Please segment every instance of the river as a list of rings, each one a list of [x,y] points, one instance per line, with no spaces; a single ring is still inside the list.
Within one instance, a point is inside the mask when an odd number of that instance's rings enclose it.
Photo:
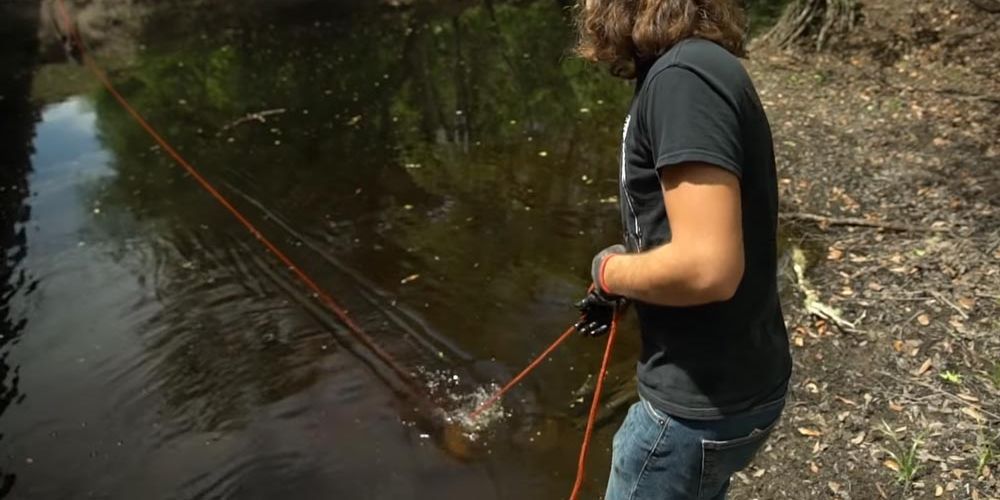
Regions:
[[[559,2],[444,2],[407,8],[360,2],[262,2],[134,2],[107,9],[71,2],[97,61],[136,108],[241,211],[341,304],[361,328],[427,392],[416,396],[400,391],[401,381],[232,217],[169,159],[83,68],[64,56],[45,12],[5,27],[4,37],[43,35],[29,63],[16,58],[24,77],[5,80],[7,105],[21,106],[3,119],[25,139],[4,155],[4,306],[0,313],[0,495],[15,498],[335,498],[347,499],[560,498],[571,487],[583,423],[577,390],[596,370],[604,343],[575,338],[542,365],[483,425],[466,451],[444,441],[422,397],[448,414],[462,413],[543,349],[575,318],[572,303],[585,291],[590,255],[617,238],[615,149],[630,88],[571,57],[569,14]],[[587,493],[596,497],[606,478],[614,417],[597,429]],[[636,338],[624,334],[611,383],[628,384]],[[5,9],[34,9],[28,1]],[[4,61],[24,55],[11,49]]]

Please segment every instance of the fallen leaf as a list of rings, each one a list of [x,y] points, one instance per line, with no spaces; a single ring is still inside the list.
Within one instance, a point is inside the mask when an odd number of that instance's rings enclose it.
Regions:
[[[930,323],[930,316],[925,313],[921,313],[923,314],[918,315],[917,320],[920,325],[924,326],[928,326]]]
[[[851,406],[857,406],[857,403],[849,399],[839,396],[835,396],[835,398],[843,403],[848,405]]]
[[[857,445],[861,444],[864,440],[866,435],[865,431],[861,431],[858,435],[851,439],[850,442],[855,445]]]
[[[811,337],[818,338],[827,332],[827,322],[824,320],[818,320],[815,324],[817,335],[813,335],[812,332],[809,332]]]
[[[890,459],[887,459],[883,461],[883,465],[888,468],[896,472],[900,471],[900,467],[898,463],[894,460]]]
[[[884,288],[883,287],[880,283],[876,282],[870,282],[866,286],[871,290],[876,291],[880,291]]]
[[[936,485],[935,490],[935,494],[934,492],[935,497],[939,497],[943,495],[944,491],[943,487],[940,485]]]
[[[969,416],[978,421],[982,421],[986,420],[985,416],[977,409],[972,407],[966,407],[960,411],[968,416]]]
[[[917,370],[913,372],[915,376],[921,376],[925,374],[932,366],[932,362],[930,358],[927,358],[924,362]]]
[[[810,460],[809,465],[810,471],[815,474],[819,474],[819,469],[818,465],[814,462]]]
[[[821,431],[815,429],[803,427],[800,427],[796,430],[802,435],[810,437],[817,437],[822,435]]]
[[[832,260],[836,261],[841,259],[843,256],[843,251],[837,248],[833,247],[829,247],[827,256],[828,260]]]
[[[901,412],[905,409],[904,408],[903,406],[897,403],[889,401],[889,408],[893,411],[897,412]]]
[[[904,351],[903,350],[905,346],[904,342],[898,339],[893,341],[893,348],[896,352],[900,353]]]
[[[976,299],[972,298],[963,297],[958,299],[958,303],[965,309],[972,309],[976,303]]]
[[[812,449],[812,452],[814,455],[818,455],[828,447],[828,445],[822,444],[822,440],[816,440]]]

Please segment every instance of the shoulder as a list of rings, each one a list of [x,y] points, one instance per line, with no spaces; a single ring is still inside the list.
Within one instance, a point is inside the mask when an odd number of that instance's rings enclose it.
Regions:
[[[689,38],[677,44],[657,59],[650,69],[643,87],[659,87],[670,84],[672,80],[696,77],[710,86],[735,106],[747,89],[752,87],[752,82],[740,60],[720,45],[702,38]]]

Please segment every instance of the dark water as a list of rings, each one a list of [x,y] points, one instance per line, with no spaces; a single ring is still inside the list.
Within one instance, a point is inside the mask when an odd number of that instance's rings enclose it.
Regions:
[[[573,393],[597,370],[603,344],[573,338],[504,402],[505,419],[492,414],[469,454],[443,443],[437,406],[456,415],[524,365],[575,319],[571,304],[585,290],[590,256],[618,238],[616,152],[630,88],[568,55],[572,37],[567,8],[557,0],[506,2],[444,1],[397,9],[359,1],[258,0],[251,2],[76,2],[84,37],[123,94],[256,225],[348,310],[366,332],[426,389],[415,398],[400,390],[401,382],[250,235],[171,161],[83,69],[66,59],[50,21],[51,4],[4,3],[2,63],[13,70],[1,80],[4,144],[0,177],[0,242],[6,251],[0,279],[0,498],[142,498],[553,499],[569,494],[584,422]],[[610,440],[618,420],[613,412],[595,436],[586,497],[598,498],[606,479]],[[627,395],[637,341],[628,328],[619,343],[611,383]],[[266,110],[264,121],[239,119]]]
[[[93,8],[88,15],[122,20],[81,28],[116,85],[154,125],[272,239],[348,309],[354,319],[449,411],[468,404],[464,398],[515,372],[575,318],[570,304],[582,293],[591,254],[617,237],[615,150],[629,88],[569,57],[567,13],[557,1],[507,3],[454,2],[404,9],[332,2],[170,3]],[[9,99],[29,104],[16,121],[23,137],[4,173],[5,286],[0,364],[0,477],[9,498],[519,498],[563,498],[571,486],[583,420],[568,406],[599,360],[601,344],[573,339],[505,402],[506,420],[491,419],[472,456],[456,457],[423,407],[398,392],[399,381],[237,223],[165,156],[115,102],[44,39],[26,82],[8,82]],[[589,481],[594,497],[605,479],[613,419],[597,433]],[[616,377],[627,380],[633,340],[620,344]],[[282,111],[225,128],[248,112]]]

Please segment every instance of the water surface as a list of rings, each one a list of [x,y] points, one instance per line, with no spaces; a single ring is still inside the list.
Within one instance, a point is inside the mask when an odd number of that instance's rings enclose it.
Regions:
[[[615,152],[630,88],[571,58],[568,13],[558,1],[444,2],[398,9],[357,2],[139,2],[129,7],[92,5],[89,15],[118,21],[81,26],[97,58],[126,97],[255,224],[339,301],[368,334],[426,389],[426,399],[451,411],[518,370],[574,320],[571,304],[584,291],[591,254],[618,238]],[[602,343],[573,339],[503,404],[506,418],[492,420],[469,457],[446,447],[425,403],[401,390],[404,384],[148,138],[120,107],[49,40],[42,40],[30,69],[31,85],[11,95],[30,108],[15,125],[27,134],[3,179],[5,269],[0,352],[0,487],[11,498],[482,498],[563,498],[571,487],[583,420],[570,404],[600,360]],[[606,478],[613,418],[596,433],[588,483],[595,498]],[[628,383],[636,339],[627,333],[619,346],[613,384]]]

